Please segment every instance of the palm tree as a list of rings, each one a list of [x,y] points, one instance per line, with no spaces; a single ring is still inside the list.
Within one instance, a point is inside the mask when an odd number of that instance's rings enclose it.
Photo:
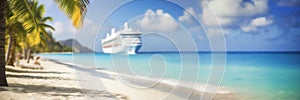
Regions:
[[[6,20],[5,15],[6,15],[5,13],[7,5],[7,1],[5,0],[1,0],[0,3],[0,24],[1,22],[0,27],[0,86],[8,86],[5,74],[5,49],[4,51],[5,47],[5,33],[6,29],[5,24],[4,24]]]
[[[6,64],[9,65],[13,65],[15,52],[15,48],[17,43],[17,37],[22,37],[19,35],[26,34],[26,30],[25,32],[23,25],[22,27],[22,23],[21,23],[17,20],[18,18],[12,15],[14,14],[9,10],[9,6],[8,9],[6,12],[6,26],[7,30],[6,31],[6,35],[8,35],[9,39],[6,40],[9,40],[8,47],[7,46],[6,60]],[[17,33],[19,34],[16,34]]]
[[[17,18],[17,22],[18,20],[21,24],[22,22],[23,30],[27,31],[25,33],[25,35],[23,32],[22,36],[24,39],[22,40],[26,39],[27,35],[30,34],[34,39],[39,38],[40,35],[39,35],[42,30],[38,28],[42,27],[41,26],[39,21],[40,15],[39,17],[39,13],[36,12],[37,6],[37,2],[36,0],[32,1],[26,0],[9,0],[9,8],[11,13],[12,11],[13,16],[11,17],[16,18]],[[36,43],[37,42],[32,43],[35,45]],[[12,49],[8,48],[8,50],[10,50]],[[41,41],[37,41],[38,43]],[[11,35],[9,36],[14,36],[12,35]],[[7,58],[12,58],[10,57],[9,57]],[[26,45],[25,43],[24,45]],[[11,51],[7,51],[9,52]],[[11,53],[7,53],[9,54]],[[14,55],[13,53],[12,55]],[[11,42],[10,43],[11,45]],[[9,46],[10,48],[10,45]]]
[[[54,28],[46,23],[48,20],[51,21],[52,21],[52,18],[50,17],[44,17],[44,11],[45,13],[44,5],[38,5],[38,2],[36,1],[32,2],[31,1],[32,7],[32,11],[34,11],[35,16],[37,24],[38,24],[36,28],[38,28],[32,32],[28,34],[27,33],[26,40],[27,40],[24,47],[27,47],[26,49],[28,50],[27,59],[27,63],[29,63],[31,52],[31,48],[33,47],[37,47],[37,45],[41,45],[45,47],[48,45],[45,42],[51,39],[52,38],[50,33],[46,31],[46,29],[50,29],[54,30]],[[26,48],[22,48],[24,49]]]
[[[58,5],[61,10],[68,16],[68,18],[72,20],[73,25],[77,28],[78,28],[82,25],[84,16],[85,16],[86,10],[89,3],[89,0],[54,0]],[[24,27],[25,30],[29,30],[29,34],[30,32],[31,31],[38,30],[38,28],[34,28],[39,26],[39,25],[36,21],[34,13],[34,11],[32,11],[31,6],[28,0],[10,0],[9,3],[12,4],[12,11],[20,18],[24,20],[28,23],[22,23]],[[1,22],[0,26],[0,86],[8,86],[6,79],[5,72],[5,52],[4,48],[5,44],[5,33],[6,29],[5,24],[4,25],[6,19],[5,17],[5,13],[7,5],[7,0],[1,0],[0,3],[0,24]]]
[[[27,34],[27,32],[30,32],[30,30],[26,30],[23,25],[22,23],[27,23],[26,20],[23,20],[14,15],[17,15],[13,13],[12,14],[11,10],[7,10],[7,14],[6,23],[7,29],[6,34],[10,35],[9,36],[9,42],[7,50],[6,59],[7,66],[8,65],[13,65],[15,52],[16,43],[18,43],[18,46],[24,47],[21,49],[26,50],[24,49],[30,50],[30,47],[35,47],[35,45],[40,45],[41,43],[43,47],[46,47],[47,46],[45,42],[46,41],[51,39],[49,38],[52,38],[48,32],[46,32],[46,29],[50,29],[54,30],[54,28],[46,23],[48,20],[52,21],[52,18],[50,17],[44,17],[44,11],[45,13],[44,5],[38,5],[38,1],[34,1],[29,4],[33,6],[31,7],[32,11],[34,11],[36,23],[38,24],[38,26],[34,28],[38,28],[37,30],[33,30],[32,32]],[[13,8],[12,5],[9,5],[8,9]],[[29,57],[27,60],[29,64]],[[17,40],[23,40],[18,42],[17,41]],[[30,55],[30,52],[27,54]]]

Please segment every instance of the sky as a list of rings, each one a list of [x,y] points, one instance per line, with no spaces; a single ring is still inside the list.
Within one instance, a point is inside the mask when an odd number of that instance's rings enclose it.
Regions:
[[[93,0],[89,6],[87,14],[82,28],[76,30],[67,18],[58,8],[52,0],[40,0],[40,4],[45,4],[46,8],[46,15],[54,18],[53,22],[47,22],[51,25],[53,25],[56,30],[52,32],[55,40],[64,40],[73,38],[77,40],[83,45],[96,51],[101,53],[101,39],[105,38],[106,34],[110,32],[111,28],[121,29],[124,23],[128,22],[131,28],[138,30],[143,32],[142,38],[143,42],[140,51],[144,52],[159,51],[285,51],[300,51],[299,41],[300,35],[300,0],[168,0],[133,0]]]

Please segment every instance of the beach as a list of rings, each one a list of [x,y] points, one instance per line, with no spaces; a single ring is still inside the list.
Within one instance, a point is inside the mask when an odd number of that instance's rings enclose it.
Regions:
[[[6,67],[7,71],[6,72],[9,87],[0,87],[0,100],[21,100],[44,99],[69,100],[95,99],[122,100],[142,100],[165,99],[180,100],[184,99],[178,95],[168,93],[163,91],[156,88],[150,88],[142,89],[130,86],[115,78],[115,76],[109,76],[109,74],[103,74],[99,76],[94,76],[92,70],[88,71],[89,67],[85,68],[81,66],[72,66],[71,63],[64,63],[56,61],[50,60],[41,61],[42,67],[43,65],[43,70],[33,69],[28,69],[9,66]],[[227,95],[217,95],[215,99],[234,99],[233,94]],[[102,82],[98,85],[94,85],[90,82]],[[82,80],[81,76],[86,77]],[[196,97],[193,99],[200,99]],[[107,73],[105,70],[103,73]]]
[[[226,93],[224,94],[215,96],[214,99],[227,99],[231,100],[237,98],[247,100],[280,100],[286,98],[290,100],[299,100],[299,77],[299,54],[291,53],[227,53],[227,64],[223,80],[218,94]],[[186,92],[183,92],[184,88],[179,88],[181,85],[176,84],[179,79],[183,86],[193,86],[190,80],[194,80],[195,77],[193,73],[199,72],[198,81],[193,81],[197,83],[194,88],[200,91],[200,95],[211,71],[211,53],[197,53],[200,57],[200,65],[196,63],[196,61],[186,63],[183,65],[179,62],[183,61],[177,53],[142,53],[132,56],[128,56],[130,63],[123,59],[128,57],[126,55],[122,56],[114,57],[108,54],[96,53],[64,54],[39,54],[41,57],[66,62],[69,64],[77,64],[72,68],[78,71],[84,70],[83,75],[75,74],[79,76],[91,76],[90,78],[86,77],[77,77],[84,80],[89,79],[90,81],[99,79],[112,80],[120,80],[114,74],[115,69],[121,69],[128,68],[129,64],[130,64],[134,72],[141,76],[144,76],[151,72],[150,67],[152,68],[152,75],[161,75],[161,70],[165,70],[165,75],[161,81],[159,82],[164,83],[152,88],[160,91],[169,92],[171,87],[175,85],[179,90],[175,90],[175,95],[180,96]],[[132,81],[131,83],[148,82],[158,77],[154,76],[150,78],[146,77],[140,77],[128,78],[121,74],[122,78],[127,78],[127,82]],[[80,84],[86,88],[98,86],[103,86],[103,83],[110,85],[110,82],[100,82],[102,81],[86,82],[90,84],[85,85],[84,81],[79,81]],[[167,66],[160,66],[160,59],[152,59],[151,63],[151,56],[156,54],[162,55],[165,58]],[[181,53],[181,55],[190,56],[192,53]],[[197,100],[201,97],[193,95]],[[152,64],[155,66],[149,67],[148,65]],[[200,70],[195,70],[198,66]],[[108,88],[105,90],[114,90]],[[126,94],[126,92],[117,92]],[[167,87],[170,87],[164,90],[162,90]],[[183,76],[184,73],[187,76]],[[180,68],[185,68],[184,70]]]
[[[298,43],[300,36],[300,0],[234,0],[197,0],[190,0],[186,2],[182,0],[147,0],[121,1],[109,0],[105,1],[93,0],[39,0],[0,0],[0,100],[200,100],[300,100],[300,47]]]
[[[41,64],[43,66],[43,70],[18,68],[10,66],[6,66],[7,72],[6,70],[7,79],[10,87],[0,87],[0,100],[24,100],[41,99],[45,99],[68,100],[80,100],[85,99],[85,95],[81,91],[83,90],[92,92],[95,97],[94,99],[121,99],[125,100],[129,98],[123,94],[114,93],[105,91],[99,91],[90,89],[90,90],[81,89],[76,80],[76,77],[72,68],[68,66],[59,64],[49,61],[42,61]]]

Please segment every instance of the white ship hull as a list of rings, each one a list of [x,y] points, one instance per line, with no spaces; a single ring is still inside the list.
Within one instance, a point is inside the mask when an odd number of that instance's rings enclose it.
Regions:
[[[139,49],[141,46],[139,45],[135,45],[137,46],[119,46],[104,48],[102,49],[104,53],[105,53],[118,54],[116,53],[121,54],[136,54],[136,53]]]

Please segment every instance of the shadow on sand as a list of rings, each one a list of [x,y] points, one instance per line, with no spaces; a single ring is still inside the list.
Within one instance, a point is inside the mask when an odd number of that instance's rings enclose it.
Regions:
[[[7,77],[21,78],[34,79],[47,79],[45,80],[49,79],[53,79],[66,80],[75,80],[73,79],[59,77],[45,76],[38,76],[24,75],[18,75],[10,74],[6,74]]]
[[[46,95],[55,96],[65,96],[63,97],[71,96],[80,97],[85,96],[80,92],[83,91],[88,91],[90,96],[91,95],[97,97],[102,97],[115,98],[115,95],[112,93],[104,91],[89,90],[74,88],[61,87],[57,87],[41,85],[28,85],[13,83],[14,84],[10,84],[9,87],[0,87],[0,91],[12,91],[18,93],[38,93]]]

